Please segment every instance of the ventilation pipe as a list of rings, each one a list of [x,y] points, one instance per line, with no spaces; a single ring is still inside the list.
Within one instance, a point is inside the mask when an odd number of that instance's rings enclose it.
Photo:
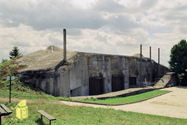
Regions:
[[[59,67],[63,65],[66,61],[66,29],[63,29],[63,50],[64,48],[63,53],[63,59],[60,63],[56,65],[55,70],[56,71],[57,71]]]
[[[152,82],[152,66],[151,53],[151,45],[150,47],[150,82]]]
[[[143,87],[142,82],[142,44],[140,44],[140,87]]]
[[[63,43],[64,55],[64,61],[66,61],[66,29],[63,29]]]

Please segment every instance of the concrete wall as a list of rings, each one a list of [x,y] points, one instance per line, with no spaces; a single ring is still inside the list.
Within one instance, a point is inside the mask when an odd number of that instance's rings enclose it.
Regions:
[[[45,73],[42,77],[37,75],[39,75],[43,73],[39,73],[34,75],[30,75],[29,82],[40,88],[48,93],[53,95],[56,96],[84,96],[89,95],[89,78],[92,77],[104,77],[104,93],[108,93],[112,91],[112,75],[123,75],[124,83],[123,82],[125,89],[129,89],[129,77],[136,77],[136,87],[140,87],[140,59],[138,58],[133,57],[117,56],[109,55],[89,54],[79,54],[79,55],[73,64],[69,65],[65,65],[61,66],[57,72],[55,72]],[[143,59],[142,62],[142,82],[151,80],[150,79],[150,69],[149,67],[150,63],[148,59]],[[153,69],[152,74],[152,79],[158,78],[157,73],[157,65],[158,64],[151,60]],[[168,70],[166,67],[161,67],[161,75],[165,74]]]

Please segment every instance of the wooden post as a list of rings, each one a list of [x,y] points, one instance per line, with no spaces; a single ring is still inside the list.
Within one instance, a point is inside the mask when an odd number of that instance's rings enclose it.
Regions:
[[[142,44],[140,44],[140,87],[142,87]]]
[[[64,59],[66,62],[66,29],[63,29],[63,42],[64,54]]]
[[[9,96],[9,103],[11,103],[11,75],[10,77],[10,89],[9,93],[10,91]]]
[[[151,53],[151,45],[150,47],[150,81],[152,84],[152,66]]]

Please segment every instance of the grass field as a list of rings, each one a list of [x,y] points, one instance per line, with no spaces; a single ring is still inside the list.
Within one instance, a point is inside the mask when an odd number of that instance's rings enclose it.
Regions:
[[[170,91],[162,90],[156,90],[148,92],[135,95],[124,97],[108,98],[103,100],[94,98],[91,98],[82,100],[78,100],[76,101],[87,102],[92,103],[107,104],[126,104],[140,101],[151,98],[164,94],[169,92]]]
[[[43,110],[45,111],[57,119],[58,120],[52,121],[52,125],[123,125],[121,124],[130,125],[183,125],[187,124],[187,119],[182,119],[166,117],[151,115],[129,112],[120,111],[111,109],[95,108],[89,107],[85,107],[81,106],[81,107],[62,105],[51,104],[39,103],[33,103],[31,104],[27,103],[28,109],[28,118],[22,120],[22,121],[17,119],[16,116],[16,112],[17,111],[13,110],[13,113],[3,118],[2,125],[12,125],[10,124],[19,125],[43,125],[48,124],[49,121],[45,118],[44,117],[42,122],[40,119],[40,114],[36,112],[38,111],[36,110]],[[14,107],[19,103],[17,103],[0,102],[0,104],[4,104],[9,108]]]

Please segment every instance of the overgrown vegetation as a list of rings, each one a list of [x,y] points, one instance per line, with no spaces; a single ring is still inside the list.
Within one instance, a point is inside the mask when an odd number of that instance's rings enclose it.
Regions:
[[[78,101],[85,102],[95,103],[104,104],[126,104],[140,101],[151,98],[164,94],[169,92],[170,91],[162,90],[156,90],[148,92],[135,95],[124,97],[106,98],[108,99],[99,99],[93,98],[93,97],[82,100],[78,100]]]
[[[15,60],[20,57],[18,55],[16,58],[9,60],[8,60],[5,62],[0,64],[0,88],[3,90],[7,90],[9,87],[9,82],[6,78],[8,77],[6,76],[15,76],[18,70],[22,68],[24,68],[27,66],[21,66],[15,63]],[[20,88],[23,87],[23,83],[21,83],[19,78],[17,77],[14,78],[16,79],[11,82],[12,84],[12,89],[15,90],[22,90],[23,92],[24,88]]]

